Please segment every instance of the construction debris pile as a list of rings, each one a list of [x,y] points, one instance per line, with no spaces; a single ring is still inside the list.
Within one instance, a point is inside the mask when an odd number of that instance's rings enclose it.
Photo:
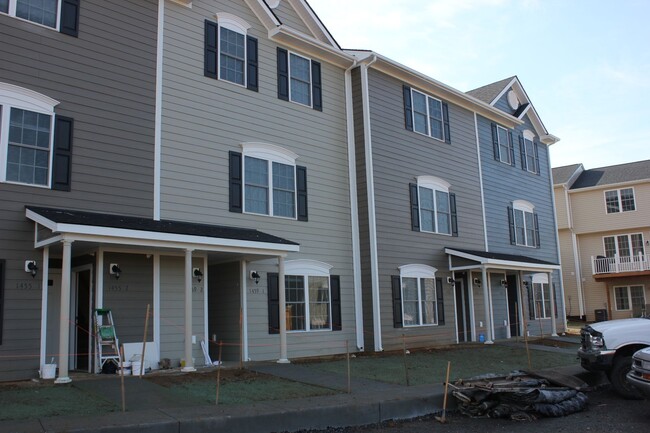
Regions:
[[[452,385],[452,395],[458,400],[460,413],[473,417],[508,418],[514,420],[534,420],[540,417],[559,417],[582,411],[587,407],[587,397],[581,390],[585,389],[586,385],[572,383],[568,386],[556,386],[563,385],[556,380],[521,372],[515,372],[508,376],[486,375],[467,380],[460,380]]]

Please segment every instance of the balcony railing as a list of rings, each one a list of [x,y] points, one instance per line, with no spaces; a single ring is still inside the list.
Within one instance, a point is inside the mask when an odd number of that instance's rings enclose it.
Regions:
[[[614,257],[592,256],[592,271],[593,275],[601,274],[618,273],[633,272],[650,271],[650,257],[647,255],[639,254],[636,256],[621,256],[615,255]]]

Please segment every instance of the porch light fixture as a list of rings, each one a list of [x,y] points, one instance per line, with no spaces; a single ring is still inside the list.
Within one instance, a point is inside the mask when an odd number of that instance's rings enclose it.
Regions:
[[[506,288],[507,288],[508,285],[507,280],[504,279],[500,281],[501,285]]]
[[[110,274],[115,276],[116,279],[119,279],[120,276],[122,271],[118,264],[111,264],[110,267]]]
[[[201,280],[202,282],[203,274],[199,268],[194,268],[193,271],[193,275],[197,280],[200,284]]]
[[[38,267],[36,261],[32,260],[26,260],[25,263],[25,272],[26,272],[30,273],[33,278],[37,275],[38,269]]]
[[[478,278],[474,278],[473,280],[473,284],[477,286],[477,287],[481,287],[481,280]]]
[[[529,283],[529,282],[524,280],[522,283],[524,287],[528,287]]]
[[[451,285],[454,285],[456,281],[451,277],[447,277],[447,283]]]
[[[260,274],[256,271],[251,271],[250,274],[250,278],[255,281],[255,284],[258,284],[260,279]]]

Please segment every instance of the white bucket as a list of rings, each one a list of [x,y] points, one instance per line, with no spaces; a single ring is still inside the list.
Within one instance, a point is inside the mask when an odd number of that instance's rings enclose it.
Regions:
[[[43,364],[41,371],[40,369],[40,374],[42,379],[54,379],[56,376],[56,372],[57,364]]]
[[[131,370],[133,375],[136,376],[141,376],[141,369],[142,365],[141,361],[131,361]]]

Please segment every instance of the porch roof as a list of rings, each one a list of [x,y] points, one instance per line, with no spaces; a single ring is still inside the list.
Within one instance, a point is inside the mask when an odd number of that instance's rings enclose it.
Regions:
[[[483,267],[491,268],[508,269],[538,271],[549,271],[561,268],[559,264],[541,260],[526,256],[474,250],[456,249],[447,247],[444,252],[452,257],[461,258],[478,263],[474,264],[457,266],[451,266],[450,270],[464,270]]]
[[[171,220],[156,220],[140,217],[73,210],[30,206],[26,206],[26,217],[52,231],[53,235],[62,235],[73,240],[103,240],[113,243],[119,242],[135,245],[144,245],[188,248],[193,247],[208,250],[228,248],[250,248],[282,252],[299,251],[299,244],[295,242],[259,231],[255,229],[205,224]],[[59,239],[56,237],[35,243],[47,244],[50,239]]]

